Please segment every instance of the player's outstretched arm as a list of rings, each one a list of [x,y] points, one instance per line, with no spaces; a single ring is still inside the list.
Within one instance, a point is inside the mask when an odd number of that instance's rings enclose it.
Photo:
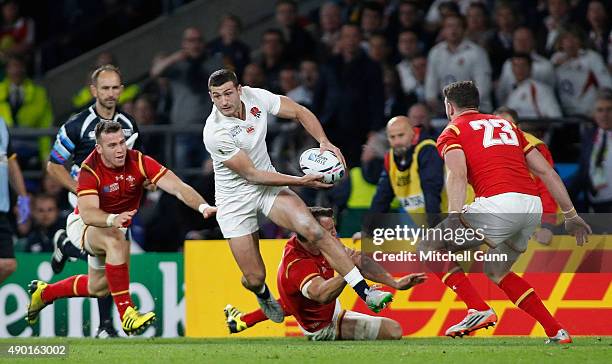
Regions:
[[[137,210],[128,211],[117,214],[110,214],[105,212],[99,208],[99,199],[98,195],[85,195],[83,196],[79,196],[77,202],[79,213],[84,223],[87,225],[99,227],[118,227],[116,228],[126,227],[130,224],[132,217],[136,214]]]
[[[10,184],[17,193],[18,195],[17,203],[18,209],[18,216],[17,223],[22,224],[26,222],[30,215],[30,200],[26,189],[24,180],[22,172],[16,157],[13,154],[8,160],[9,180]]]
[[[280,96],[281,101],[281,105],[277,116],[288,119],[295,119],[299,121],[309,134],[319,142],[322,153],[327,150],[335,154],[342,163],[346,169],[346,162],[340,150],[329,141],[317,117],[307,108],[297,103],[291,99],[285,96]]]
[[[311,174],[300,177],[288,175],[276,172],[260,170],[255,167],[252,161],[244,151],[240,150],[237,154],[228,160],[222,163],[229,168],[251,183],[255,184],[273,186],[301,186],[313,188],[330,188],[334,185],[320,182],[320,178],[324,177],[320,174]]]
[[[425,273],[418,273],[412,274],[396,279],[383,267],[372,258],[358,251],[347,248],[347,250],[353,261],[365,278],[375,282],[380,283],[399,290],[406,290],[418,284],[423,283],[426,279]]]
[[[216,215],[217,208],[209,205],[202,196],[189,185],[185,183],[171,171],[169,169],[157,182],[157,186],[166,192],[175,196],[189,207],[203,214],[204,218],[210,217]]]
[[[587,235],[592,233],[590,226],[578,215],[572,203],[564,184],[559,176],[537,149],[533,148],[526,156],[526,160],[529,167],[532,172],[541,179],[551,194],[562,210],[565,218],[565,226],[568,233],[575,236],[578,245],[582,245],[588,241]]]
[[[467,178],[467,166],[464,152],[460,149],[454,149],[444,153],[445,162],[448,172],[446,184],[448,199],[448,209],[449,213],[456,212],[461,212],[466,198]]]
[[[342,276],[336,276],[326,280],[320,276],[316,276],[305,284],[307,293],[306,297],[319,303],[326,304],[334,301],[341,293],[346,285],[346,282]],[[302,290],[303,294],[304,290]]]

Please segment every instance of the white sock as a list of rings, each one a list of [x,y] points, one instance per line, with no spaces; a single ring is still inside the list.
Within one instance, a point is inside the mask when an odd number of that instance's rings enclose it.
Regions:
[[[351,271],[344,276],[344,280],[352,287],[353,287],[363,280],[364,280],[364,278],[357,267],[355,266]]]

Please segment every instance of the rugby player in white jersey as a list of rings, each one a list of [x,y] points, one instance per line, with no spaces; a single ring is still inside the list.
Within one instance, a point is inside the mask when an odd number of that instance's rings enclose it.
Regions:
[[[257,212],[261,213],[278,225],[296,232],[318,247],[332,266],[347,282],[374,312],[379,312],[393,299],[390,293],[370,288],[342,245],[327,231],[318,224],[303,201],[286,186],[303,186],[313,188],[331,188],[332,185],[320,182],[322,175],[292,176],[276,172],[270,161],[265,140],[267,129],[268,114],[288,119],[296,119],[319,142],[321,151],[331,151],[344,163],[344,158],[339,149],[328,140],[316,116],[306,108],[286,97],[274,94],[266,90],[239,85],[236,76],[232,71],[221,69],[211,75],[208,82],[209,92],[214,105],[211,113],[206,122],[203,133],[204,143],[214,162],[217,214],[217,219],[224,236],[228,241],[235,259],[243,274],[242,281],[243,286],[256,294],[260,306],[268,318],[275,322],[283,322],[285,312],[271,294],[265,282],[266,274],[264,263],[259,250]]]

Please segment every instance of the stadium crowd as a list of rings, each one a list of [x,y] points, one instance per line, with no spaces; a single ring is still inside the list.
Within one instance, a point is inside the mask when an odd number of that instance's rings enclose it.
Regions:
[[[123,79],[125,88],[119,101],[122,111],[133,116],[138,125],[202,125],[212,106],[206,83],[211,72],[223,67],[234,70],[243,85],[262,88],[287,96],[310,109],[319,118],[330,140],[341,149],[346,158],[350,177],[328,192],[299,191],[307,203],[334,207],[341,217],[346,210],[369,210],[388,147],[385,125],[394,116],[407,115],[411,126],[418,129],[417,138],[436,138],[446,123],[440,90],[448,83],[461,80],[474,80],[480,91],[481,109],[487,113],[504,106],[515,110],[524,127],[549,144],[581,143],[571,161],[580,168],[565,180],[580,211],[612,212],[612,153],[607,153],[612,130],[612,23],[610,2],[602,0],[481,0],[430,1],[424,0],[328,1],[310,13],[300,12],[297,1],[281,0],[274,2],[275,26],[264,31],[258,44],[246,44],[239,39],[243,28],[241,19],[229,13],[218,17],[218,34],[204,34],[194,26],[185,29],[174,50],[162,50],[152,61],[148,79],[135,84]],[[2,27],[0,31],[0,55],[4,80],[0,82],[0,115],[10,128],[61,126],[66,120],[55,117],[46,90],[28,76],[33,65],[32,50],[36,45],[33,18],[20,15],[19,1],[2,1]],[[142,207],[133,224],[134,239],[147,251],[179,251],[185,238],[222,238],[214,220],[203,222],[198,213],[190,210],[162,191],[147,191]],[[32,217],[23,224],[15,224],[17,251],[52,251],[51,237],[65,225],[65,218],[71,209],[64,188],[46,174],[40,181],[28,180],[27,187],[32,196]],[[267,143],[274,166],[281,172],[300,175],[298,159],[301,151],[316,144],[291,120],[274,119],[268,127]],[[176,137],[173,168],[200,168],[202,172],[189,181],[206,200],[215,202],[212,163],[203,146],[201,133]],[[49,137],[37,141],[12,139],[13,146],[23,170],[44,168],[53,142]],[[165,164],[166,148],[154,135],[140,134],[143,151]],[[74,113],[91,105],[93,101],[88,85],[74,85]],[[548,127],[561,118],[574,118],[583,122],[563,126],[565,134]],[[101,53],[92,69],[108,63],[120,66],[111,53]],[[262,230],[262,237],[281,237],[287,233],[270,224]],[[552,148],[553,160],[558,157]]]

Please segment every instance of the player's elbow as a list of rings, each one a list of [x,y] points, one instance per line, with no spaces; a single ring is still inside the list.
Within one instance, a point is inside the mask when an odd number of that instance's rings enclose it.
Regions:
[[[242,177],[250,183],[255,184],[261,184],[260,176],[257,169],[255,168],[249,168],[242,173]]]

